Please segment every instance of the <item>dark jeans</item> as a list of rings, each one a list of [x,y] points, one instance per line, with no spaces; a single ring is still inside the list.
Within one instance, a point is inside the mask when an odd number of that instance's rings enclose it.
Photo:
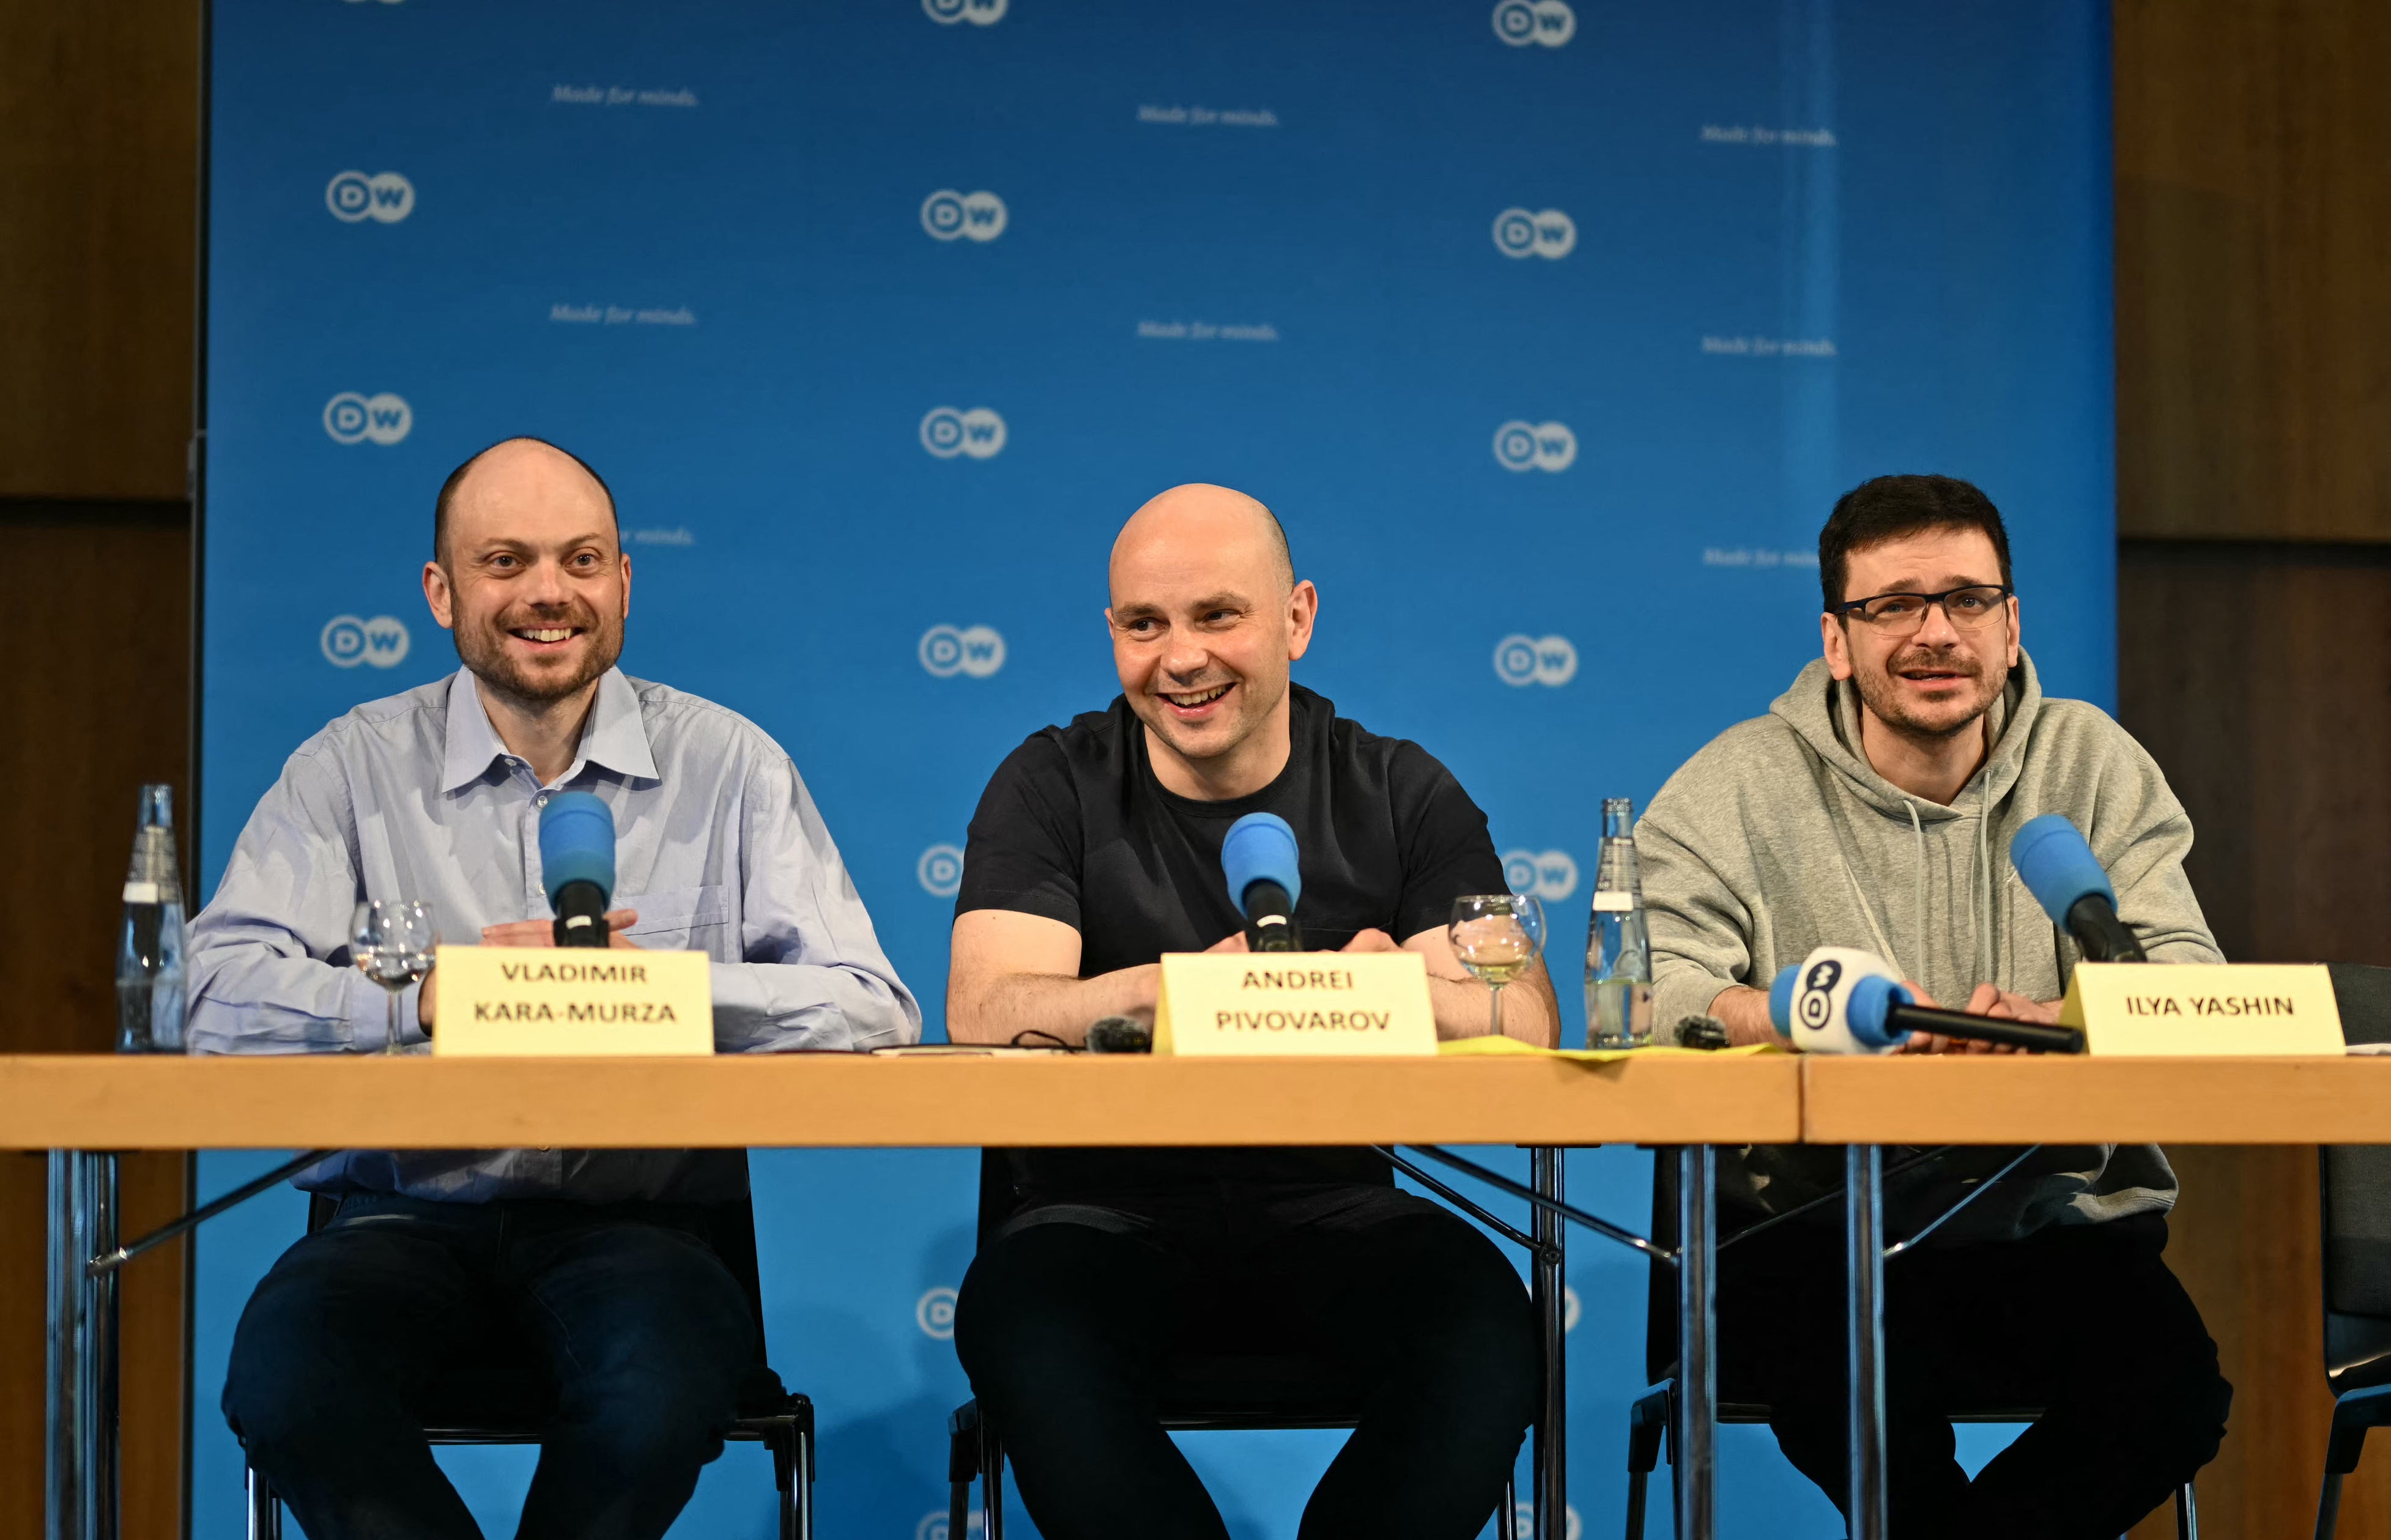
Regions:
[[[960,1290],[954,1333],[959,1355],[1013,1462],[1022,1499],[1047,1540],[1226,1540],[1213,1502],[1157,1417],[1156,1391],[1167,1357],[1194,1344],[1257,1351],[1297,1345],[1331,1359],[1362,1391],[1361,1420],[1307,1504],[1299,1532],[1304,1540],[1470,1540],[1489,1521],[1535,1406],[1542,1376],[1532,1311],[1518,1274],[1491,1241],[1448,1211],[1389,1187],[1225,1188],[1112,1207],[1047,1207],[1021,1215],[976,1257]]]
[[[664,1205],[503,1202],[464,1205],[357,1193],[344,1199],[334,1221],[293,1244],[258,1286],[238,1326],[222,1406],[254,1466],[270,1480],[313,1540],[475,1537],[481,1533],[425,1443],[423,1394],[436,1378],[492,1364],[523,1363],[536,1381],[529,1402],[544,1413],[541,1454],[517,1533],[522,1537],[659,1537],[688,1500],[702,1467],[719,1455],[744,1371],[759,1360],[751,1308],[742,1288],[691,1226],[691,1211]]]
[[[2217,1455],[2232,1395],[2196,1308],[2164,1262],[2165,1219],[2151,1213],[2099,1225],[2052,1226],[2022,1240],[1919,1249],[1887,1262],[1885,1301],[1889,1519],[1895,1535],[2113,1540]],[[1720,1254],[1718,1301],[1722,1399],[1765,1402],[1780,1449],[1842,1508],[1846,1499],[1846,1341],[1842,1229],[1794,1223],[1733,1245]],[[1962,1404],[2045,1408],[2043,1416],[1970,1482],[1954,1458],[1955,1438],[1945,1414]]]

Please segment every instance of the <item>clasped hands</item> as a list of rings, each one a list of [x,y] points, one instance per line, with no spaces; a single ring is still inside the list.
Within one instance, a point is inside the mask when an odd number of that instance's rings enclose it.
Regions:
[[[553,919],[528,919],[486,926],[481,931],[481,944],[489,947],[541,948],[555,946]],[[626,909],[608,912],[604,917],[609,927],[609,948],[640,950],[637,943],[628,940],[624,932],[638,920],[638,911]],[[426,987],[419,990],[418,1022],[429,1032],[434,1025],[434,993],[426,976]]]

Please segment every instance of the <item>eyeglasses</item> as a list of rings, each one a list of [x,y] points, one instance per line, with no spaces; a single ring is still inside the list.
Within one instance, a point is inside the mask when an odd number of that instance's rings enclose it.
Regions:
[[[2015,591],[2005,585],[1967,586],[1937,593],[1893,592],[1851,601],[1834,607],[1833,614],[1859,618],[1891,634],[1905,635],[1919,629],[1930,608],[1940,604],[1949,623],[1957,629],[1975,631],[2005,615],[2006,603]]]

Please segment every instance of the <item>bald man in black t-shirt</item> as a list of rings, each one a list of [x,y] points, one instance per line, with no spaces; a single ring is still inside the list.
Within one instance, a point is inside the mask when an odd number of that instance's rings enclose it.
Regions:
[[[1395,1189],[1386,1161],[1365,1149],[1000,1151],[1008,1205],[963,1285],[955,1326],[959,1355],[1003,1435],[1027,1507],[1048,1540],[1137,1535],[1226,1540],[1217,1508],[1154,1416],[1153,1389],[1170,1352],[1194,1339],[1323,1354],[1362,1395],[1366,1413],[1307,1506],[1300,1534],[1464,1540],[1486,1524],[1534,1406],[1539,1369],[1529,1301],[1514,1269],[1485,1236],[1441,1208]],[[1484,817],[1445,768],[1414,743],[1371,735],[1288,679],[1312,635],[1317,591],[1295,576],[1283,530],[1258,500],[1200,484],[1168,490],[1133,515],[1112,550],[1107,622],[1123,693],[1110,708],[1034,734],[1000,767],[973,818],[952,941],[947,1029],[955,1042],[1079,1042],[1100,1016],[1152,1014],[1163,952],[1244,949],[1244,928],[1219,866],[1222,835],[1244,813],[1276,812],[1296,830],[1303,879],[1296,918],[1314,947],[1423,953],[1440,1036],[1482,1035],[1491,1005],[1454,956],[1444,930],[1455,897],[1506,890]],[[1558,1012],[1541,964],[1503,995],[1503,1031],[1540,1046],[1554,1043]]]

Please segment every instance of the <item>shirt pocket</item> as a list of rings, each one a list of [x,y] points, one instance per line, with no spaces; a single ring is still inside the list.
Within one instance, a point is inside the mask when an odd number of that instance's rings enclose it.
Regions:
[[[729,903],[725,889],[719,885],[614,897],[609,907],[637,911],[638,918],[623,934],[630,942],[653,950],[697,950],[716,953],[729,920]],[[718,960],[736,960],[727,955]]]

